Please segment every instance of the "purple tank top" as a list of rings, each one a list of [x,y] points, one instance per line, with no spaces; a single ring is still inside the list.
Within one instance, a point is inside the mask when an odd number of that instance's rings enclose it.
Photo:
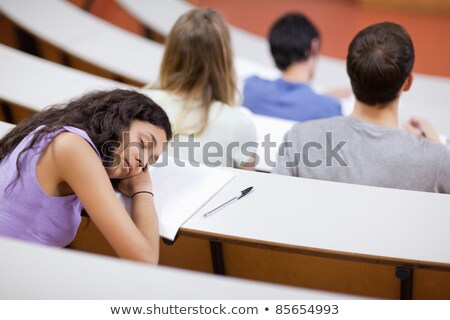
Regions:
[[[57,197],[47,195],[41,187],[37,179],[36,166],[42,152],[55,136],[65,131],[77,134],[85,139],[92,146],[100,157],[99,153],[92,141],[84,131],[74,127],[65,127],[40,137],[30,149],[22,155],[19,165],[20,169],[20,178],[6,190],[7,186],[17,177],[16,162],[18,155],[28,144],[34,136],[34,132],[42,128],[42,126],[26,136],[7,158],[0,163],[0,236],[6,236],[44,244],[52,246],[63,247],[72,242],[75,237],[81,221],[81,214],[82,206],[76,195]]]

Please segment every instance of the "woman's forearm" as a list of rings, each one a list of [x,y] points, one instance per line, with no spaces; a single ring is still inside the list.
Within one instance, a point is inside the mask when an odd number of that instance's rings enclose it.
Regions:
[[[151,252],[149,254],[150,258],[149,262],[157,264],[159,259],[159,224],[153,197],[153,195],[149,193],[138,193],[132,198],[132,202],[131,217],[133,221],[144,236],[148,240],[150,247]]]

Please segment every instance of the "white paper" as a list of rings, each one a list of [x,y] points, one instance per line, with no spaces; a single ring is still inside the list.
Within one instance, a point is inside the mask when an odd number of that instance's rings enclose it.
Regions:
[[[172,157],[163,156],[169,159],[167,166],[159,167],[153,167],[150,171],[155,197],[155,204],[158,214],[160,235],[165,238],[170,240],[174,240],[179,228],[234,177],[234,173],[218,168],[213,168],[202,165],[195,167],[183,160],[185,167],[177,166]],[[131,212],[131,199],[121,194],[117,194],[124,204],[128,212]]]

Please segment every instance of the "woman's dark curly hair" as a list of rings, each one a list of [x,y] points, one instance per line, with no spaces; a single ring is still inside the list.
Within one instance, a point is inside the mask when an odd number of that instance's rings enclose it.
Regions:
[[[23,153],[30,149],[41,136],[66,126],[72,126],[85,131],[91,139],[100,153],[104,167],[111,163],[105,160],[112,158],[114,150],[101,147],[106,143],[113,141],[119,142],[123,132],[128,129],[135,120],[146,121],[164,130],[168,140],[172,137],[171,126],[167,115],[163,109],[147,96],[132,90],[115,89],[110,91],[94,91],[63,104],[51,106],[42,111],[33,115],[20,123],[0,140],[0,163],[9,155],[28,134],[40,126],[45,125],[34,134],[33,138],[19,155],[16,164],[19,176],[19,162]]]

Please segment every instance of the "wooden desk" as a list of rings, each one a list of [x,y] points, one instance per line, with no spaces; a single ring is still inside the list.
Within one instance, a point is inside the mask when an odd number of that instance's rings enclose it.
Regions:
[[[180,228],[178,238],[172,246],[161,245],[161,262],[168,265],[262,281],[383,298],[446,299],[450,299],[450,236],[447,229],[450,222],[450,196],[446,195],[363,186],[265,174],[232,169],[222,169],[234,171],[236,177],[197,213]],[[234,196],[241,190],[250,185],[255,187],[254,192],[205,219],[202,214]],[[97,231],[81,228],[97,246],[92,252],[105,253],[104,241]],[[85,240],[84,249],[90,249]]]
[[[293,299],[357,299],[358,297],[314,290],[292,288],[266,284],[258,282],[232,279],[163,267],[150,266],[145,264],[77,252],[72,250],[48,247],[7,238],[0,237],[0,255],[2,259],[0,266],[0,299],[130,299],[137,300],[152,299],[156,300],[165,299]]]
[[[0,100],[36,111],[40,111],[49,105],[61,102],[92,90],[119,88],[129,88],[130,86],[59,65],[55,63],[47,61],[0,44]]]
[[[233,169],[228,169],[234,172],[235,178],[205,206],[205,210],[215,207],[248,186],[254,186],[254,191],[243,199],[223,209],[216,214],[206,218],[199,212],[184,224],[180,232],[186,234],[211,237],[216,236],[226,241],[250,245],[254,244],[291,251],[336,257],[367,262],[374,262],[393,265],[412,266],[446,271],[450,271],[450,234],[447,227],[450,223],[450,195],[373,187],[251,172]]]
[[[450,298],[450,235],[447,227],[450,223],[450,196],[438,194],[371,187],[249,172],[234,170],[236,176],[225,188],[204,207],[204,211],[214,207],[235,195],[237,191],[251,185],[256,188],[253,193],[208,218],[204,218],[200,211],[180,228],[180,235],[204,239],[215,242],[297,254],[314,257],[393,267],[392,272],[397,268],[429,270],[436,271],[445,278],[448,287],[444,298]]]
[[[55,0],[39,0],[30,2],[25,0],[5,0],[0,3],[0,10],[9,18],[25,30],[39,38],[55,46],[61,50],[80,59],[120,76],[142,83],[148,83],[155,80],[159,71],[159,65],[163,51],[163,46],[121,29],[78,8],[67,1]]]
[[[164,49],[162,44],[141,37],[117,27],[82,10],[66,1],[60,0],[38,0],[30,2],[26,0],[5,0],[0,3],[0,11],[22,28],[44,41],[53,45],[66,53],[79,59],[86,63],[96,66],[107,72],[112,72],[113,76],[121,80],[128,80],[134,84],[145,84],[153,82],[157,79]],[[236,58],[236,67],[239,83],[243,83],[244,79],[251,74],[276,77],[279,73],[273,68],[264,68],[247,59]]]

